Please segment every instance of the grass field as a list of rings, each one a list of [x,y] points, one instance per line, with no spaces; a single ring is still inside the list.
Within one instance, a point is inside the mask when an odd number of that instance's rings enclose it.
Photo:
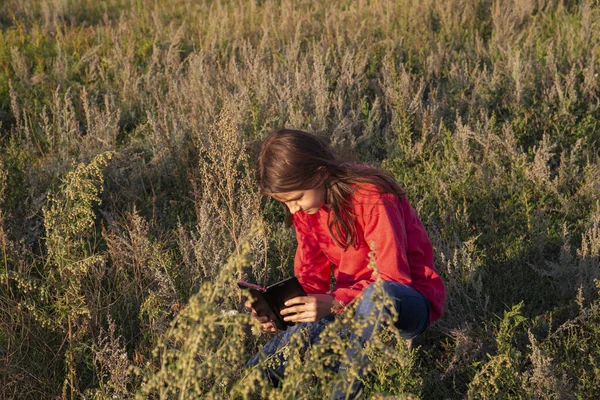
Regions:
[[[332,328],[301,360],[296,343],[288,346],[289,372],[281,388],[272,388],[256,370],[244,371],[244,363],[267,339],[243,311],[244,298],[234,284],[240,278],[269,284],[291,274],[295,244],[294,231],[284,227],[282,206],[259,196],[253,172],[258,141],[274,128],[289,127],[325,134],[340,154],[390,171],[406,189],[433,241],[436,265],[446,283],[448,300],[444,315],[408,348],[393,332],[384,332],[365,350],[372,362],[363,398],[484,399],[600,399],[600,2],[596,0],[331,0],[327,1],[257,0],[3,0],[0,11],[0,398],[42,399],[201,398],[322,399],[337,379],[325,365],[347,345]],[[356,329],[346,314],[335,325]]]

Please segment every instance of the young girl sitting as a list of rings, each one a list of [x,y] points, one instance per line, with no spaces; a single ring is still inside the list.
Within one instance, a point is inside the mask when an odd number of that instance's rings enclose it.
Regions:
[[[420,334],[441,315],[445,300],[444,285],[433,263],[432,247],[427,234],[413,207],[409,204],[404,191],[392,177],[379,169],[344,162],[336,157],[326,144],[315,135],[300,131],[284,129],[273,132],[262,143],[258,160],[257,177],[263,193],[286,205],[288,216],[295,227],[298,244],[294,262],[294,272],[308,295],[289,300],[281,313],[285,320],[298,323],[285,331],[281,331],[248,362],[248,366],[257,365],[261,353],[268,357],[287,344],[294,333],[301,330],[308,332],[309,342],[314,343],[327,324],[352,301],[357,300],[356,316],[369,315],[374,306],[372,300],[373,282],[382,278],[384,289],[393,301],[397,317],[394,324],[404,339],[411,339]],[[266,373],[275,385],[284,373],[284,362]],[[265,317],[259,316],[252,310],[265,332],[278,332],[274,324]],[[372,247],[375,251],[378,276],[369,265],[369,253]],[[374,326],[369,326],[363,331],[359,340],[363,344],[371,337]],[[360,381],[354,381],[348,397],[352,398],[361,388]],[[331,289],[331,271],[335,277],[335,286]],[[333,397],[346,398],[341,392]]]

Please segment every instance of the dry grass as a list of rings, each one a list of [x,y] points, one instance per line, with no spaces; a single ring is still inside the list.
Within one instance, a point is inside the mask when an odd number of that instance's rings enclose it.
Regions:
[[[256,371],[242,371],[245,360],[267,340],[241,311],[244,298],[234,284],[239,277],[269,284],[291,273],[295,236],[284,225],[281,207],[258,196],[253,174],[256,143],[271,129],[284,126],[325,133],[339,152],[390,170],[405,187],[429,232],[449,295],[445,315],[408,349],[392,335],[379,337],[365,353],[372,361],[365,394],[385,398],[507,398],[597,398],[600,331],[596,279],[600,279],[600,213],[599,110],[600,4],[596,1],[531,0],[507,2],[487,0],[437,1],[198,1],[144,2],[129,0],[88,1],[7,0],[0,5],[0,358],[0,398],[171,398],[175,397],[322,398],[337,378],[322,365],[347,345],[337,330],[357,328],[342,318],[304,358],[291,345],[289,375],[280,389],[272,389]]]

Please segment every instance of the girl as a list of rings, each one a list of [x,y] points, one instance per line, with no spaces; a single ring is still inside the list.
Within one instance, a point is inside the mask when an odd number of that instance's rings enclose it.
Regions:
[[[285,205],[288,218],[295,227],[298,244],[294,262],[294,271],[307,295],[289,300],[281,313],[285,320],[299,323],[279,333],[261,350],[264,356],[272,355],[289,342],[291,335],[300,330],[308,331],[309,342],[314,343],[327,324],[353,300],[359,301],[355,316],[369,315],[374,306],[371,298],[375,280],[382,278],[384,289],[393,301],[397,317],[394,323],[405,339],[411,339],[422,333],[431,323],[440,317],[445,300],[444,286],[433,263],[432,247],[426,232],[413,207],[409,204],[404,191],[390,175],[376,168],[346,163],[336,157],[326,144],[316,136],[302,131],[284,129],[273,132],[262,143],[258,160],[257,177],[262,192]],[[280,359],[279,367],[265,371],[275,385],[283,375],[285,363]],[[274,324],[265,317],[257,316],[253,309],[253,314],[259,321],[264,331],[277,332]],[[358,339],[363,345],[371,336],[375,327],[367,326]],[[375,259],[379,275],[369,266],[369,254],[372,246],[375,251]],[[351,383],[350,399],[361,389],[360,380]],[[248,362],[248,366],[257,365],[260,356],[259,352]],[[331,271],[335,277],[335,286],[331,288]],[[336,393],[333,398],[344,398],[346,394]]]

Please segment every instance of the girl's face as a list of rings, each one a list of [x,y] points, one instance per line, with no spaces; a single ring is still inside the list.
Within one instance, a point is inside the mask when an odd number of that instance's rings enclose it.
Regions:
[[[271,197],[287,206],[291,214],[301,211],[308,214],[314,214],[318,212],[321,207],[325,204],[326,190],[324,184],[314,189],[301,190],[295,191],[275,193],[270,194]]]

